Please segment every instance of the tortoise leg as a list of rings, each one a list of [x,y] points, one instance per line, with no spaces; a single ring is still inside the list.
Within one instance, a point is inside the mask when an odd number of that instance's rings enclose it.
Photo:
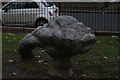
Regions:
[[[19,45],[19,50],[18,48],[19,53],[22,57],[25,61],[26,60],[33,59],[34,57],[33,52],[32,54],[32,50],[38,46],[38,43],[40,46],[39,42],[35,36],[34,37],[31,33],[27,35],[22,39],[21,38]]]

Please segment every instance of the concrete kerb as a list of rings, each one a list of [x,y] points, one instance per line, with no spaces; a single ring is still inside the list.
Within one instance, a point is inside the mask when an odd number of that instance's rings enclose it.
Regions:
[[[31,32],[36,28],[32,28],[22,27],[10,27],[2,26],[2,28],[3,32],[7,32],[16,33],[27,33]]]
[[[32,32],[35,28],[21,27],[9,27],[3,26],[1,27],[0,25],[0,30],[2,30],[2,32],[6,32],[15,33],[28,33]],[[119,32],[115,32],[105,31],[94,31],[96,36],[112,36],[113,35],[118,36],[118,34],[120,34]]]

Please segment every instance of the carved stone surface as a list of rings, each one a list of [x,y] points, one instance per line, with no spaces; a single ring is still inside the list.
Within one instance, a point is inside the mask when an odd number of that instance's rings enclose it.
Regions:
[[[70,67],[70,58],[74,55],[81,54],[86,52],[90,50],[93,44],[95,43],[96,39],[95,35],[94,34],[90,28],[85,26],[82,22],[80,22],[71,16],[60,16],[56,18],[55,19],[50,21],[49,23],[44,25],[45,26],[40,26],[37,28],[31,33],[27,34],[24,38],[20,40],[19,53],[23,58],[24,59],[31,59],[33,57],[32,50],[37,47],[42,47],[53,59],[53,64],[59,66],[63,67],[66,66],[68,71],[68,74],[73,72],[69,69]],[[53,77],[55,72],[56,77],[60,75],[63,76],[65,76],[61,74],[64,73],[64,69],[63,68],[63,72],[57,71],[56,73],[51,67],[51,70],[49,70],[49,73],[53,75]],[[66,65],[63,65],[64,60]],[[66,74],[66,76],[70,76],[68,75]],[[56,71],[58,69],[57,67]],[[53,74],[52,71],[54,72]],[[58,72],[58,75],[56,75],[57,74]]]

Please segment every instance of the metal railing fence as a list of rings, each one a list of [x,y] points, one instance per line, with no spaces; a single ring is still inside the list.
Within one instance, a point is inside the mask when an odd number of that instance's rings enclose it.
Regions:
[[[59,11],[59,16],[64,15],[69,15],[74,17],[78,20],[82,22],[88,27],[89,27],[95,31],[102,31],[119,32],[120,30],[120,25],[118,21],[120,16],[120,2],[54,2],[55,5],[58,7]],[[21,5],[20,4],[14,5],[16,7],[12,7],[12,9],[4,9],[2,13],[2,22],[4,23],[3,26],[22,26],[23,28],[26,27],[36,27],[37,21],[41,22],[40,21],[42,20],[47,22],[48,21],[55,18],[57,16],[58,12],[55,12],[56,7],[50,6],[53,4],[49,3],[48,7],[44,7],[46,5],[44,4],[39,3],[39,6],[36,6],[36,4],[31,3],[31,5],[28,5],[20,6],[24,4],[26,4],[21,2]],[[39,8],[39,9],[36,8],[40,7]],[[42,6],[43,4],[44,6]]]

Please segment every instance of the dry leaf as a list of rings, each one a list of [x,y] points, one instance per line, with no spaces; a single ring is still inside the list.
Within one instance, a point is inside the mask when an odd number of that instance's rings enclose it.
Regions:
[[[85,61],[87,61],[87,58],[84,58]]]
[[[13,63],[15,61],[13,60],[8,60],[9,63]]]
[[[117,37],[113,35],[112,38],[113,38]]]
[[[84,78],[86,75],[87,74],[83,74]]]
[[[10,35],[14,35],[12,33],[8,33]]]
[[[112,48],[115,48],[113,45]]]
[[[15,65],[18,67],[19,67],[19,64]]]
[[[12,33],[7,33],[10,35]]]
[[[14,50],[14,52],[17,52],[17,50]]]
[[[99,44],[102,42],[98,41],[96,42]]]
[[[41,58],[41,56],[34,56],[37,58]]]
[[[13,35],[12,33],[11,35]]]
[[[43,63],[46,64],[47,64],[47,62]]]
[[[15,76],[17,74],[14,72],[12,72],[12,76]]]
[[[39,59],[41,56],[38,56]]]
[[[112,38],[114,38],[118,39],[118,36],[114,36],[113,34]]]
[[[75,77],[78,75],[74,74]]]
[[[36,55],[35,57],[37,57]]]
[[[44,50],[41,50],[41,52],[44,52]]]
[[[120,59],[120,56],[117,56],[117,59]]]
[[[75,64],[78,64],[78,62],[75,62]]]
[[[104,56],[105,60],[106,59],[109,58]]]
[[[12,38],[15,40],[17,38]]]
[[[7,36],[4,38],[9,38]]]
[[[41,60],[39,61],[37,62],[40,63],[44,62],[45,61]]]
[[[10,42],[11,42],[11,40],[7,41]]]

